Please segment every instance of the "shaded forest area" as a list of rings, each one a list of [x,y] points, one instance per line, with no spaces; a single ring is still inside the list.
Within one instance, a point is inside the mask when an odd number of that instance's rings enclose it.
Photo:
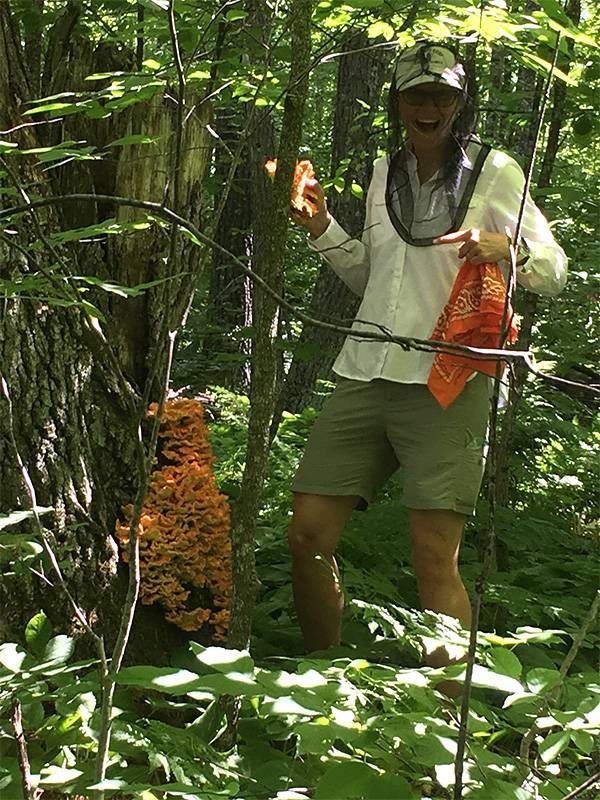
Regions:
[[[396,0],[229,0],[222,4],[201,0],[0,0],[0,797],[9,800],[70,797],[214,800],[426,800],[592,800],[600,788],[600,683],[598,679],[598,394],[598,384],[600,253],[600,13],[590,0],[403,2]],[[470,637],[452,618],[420,611],[409,556],[407,521],[395,479],[367,512],[354,515],[339,551],[347,609],[341,648],[304,656],[292,602],[286,535],[291,503],[289,486],[312,423],[332,387],[331,367],[358,300],[306,246],[305,236],[289,219],[290,188],[296,159],[309,158],[326,190],[331,212],[353,236],[361,234],[373,159],[387,151],[386,84],[397,50],[421,38],[456,41],[477,88],[478,130],[483,140],[508,151],[532,174],[532,193],[570,259],[568,288],[556,299],[517,292],[521,350],[531,350],[537,375],[518,357],[511,361],[508,407],[501,413],[488,478],[462,548],[462,571],[480,617],[469,662],[439,669],[423,666],[426,654],[442,642],[465,653]],[[449,699],[435,687],[450,678],[466,684],[462,702]],[[276,155],[279,166],[273,182],[265,174],[264,163]]]

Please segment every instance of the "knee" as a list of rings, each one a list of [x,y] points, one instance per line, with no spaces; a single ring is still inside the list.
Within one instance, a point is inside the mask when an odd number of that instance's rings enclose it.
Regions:
[[[417,581],[429,584],[440,584],[456,578],[458,574],[458,565],[457,554],[451,553],[445,548],[423,543],[412,548],[412,559]]]
[[[329,538],[320,528],[301,517],[294,517],[288,531],[288,544],[289,550],[293,558],[298,559],[306,558],[313,559],[315,555],[320,554],[328,558],[333,555],[334,549],[329,542]]]

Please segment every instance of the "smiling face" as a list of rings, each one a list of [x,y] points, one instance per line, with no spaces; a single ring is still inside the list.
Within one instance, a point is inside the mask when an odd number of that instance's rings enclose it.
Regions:
[[[441,151],[450,134],[454,120],[460,112],[463,102],[460,92],[445,84],[430,82],[399,92],[398,107],[401,120],[407,132],[408,139],[416,150]]]

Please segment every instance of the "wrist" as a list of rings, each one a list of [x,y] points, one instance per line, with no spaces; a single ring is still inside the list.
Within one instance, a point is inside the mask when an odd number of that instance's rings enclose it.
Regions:
[[[332,218],[328,211],[321,213],[312,218],[306,225],[311,239],[317,239],[324,234],[330,224]]]

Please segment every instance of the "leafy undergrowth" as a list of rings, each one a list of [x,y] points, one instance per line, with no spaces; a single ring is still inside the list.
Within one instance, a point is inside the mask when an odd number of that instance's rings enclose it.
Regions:
[[[157,800],[164,798],[260,800],[444,800],[452,797],[458,729],[458,706],[435,688],[446,678],[462,681],[464,669],[460,664],[440,671],[423,666],[427,652],[443,640],[448,647],[465,648],[466,635],[451,618],[419,612],[409,557],[405,515],[400,508],[394,483],[366,513],[355,514],[339,550],[347,604],[342,646],[335,651],[304,657],[292,605],[285,537],[290,501],[288,486],[314,412],[285,417],[272,449],[270,477],[260,521],[257,555],[261,588],[250,653],[190,644],[188,649],[172,653],[170,667],[130,666],[119,673],[106,797]],[[560,800],[599,769],[600,689],[597,670],[598,632],[588,633],[566,677],[559,670],[597,592],[597,544],[591,530],[583,480],[581,490],[572,482],[563,501],[543,502],[544,485],[534,482],[518,487],[523,501],[519,510],[501,509],[496,521],[501,550],[486,593],[475,671],[464,773],[464,797],[479,800]],[[76,662],[71,638],[53,632],[42,613],[28,625],[24,647],[14,643],[0,646],[0,795],[3,800],[22,800],[22,788],[9,709],[16,698],[22,704],[33,782],[53,798],[61,794],[88,797],[94,792],[94,760],[98,738],[99,678],[94,662]],[[246,405],[243,399],[221,393],[222,414],[211,429],[221,488],[234,497],[242,469]],[[470,524],[463,550],[463,573],[471,592],[478,573],[486,513],[485,502]],[[225,721],[223,696],[240,698],[239,734],[234,747],[222,749]],[[547,476],[558,449],[551,446],[544,462]],[[573,515],[587,525],[573,526]]]
[[[435,689],[445,676],[461,680],[463,668],[458,665],[444,670],[401,666],[406,652],[417,655],[440,638],[461,645],[465,635],[449,620],[396,607],[354,601],[380,646],[378,661],[341,653],[325,658],[265,658],[255,661],[248,653],[192,644],[189,650],[174,654],[172,667],[132,666],[119,672],[110,765],[104,786],[109,796],[144,798],[177,797],[201,800],[221,798],[299,800],[311,797],[326,800],[414,800],[451,797],[458,725],[456,706]],[[565,637],[561,632],[522,627],[510,635],[480,634],[480,657],[474,673],[475,695],[469,717],[469,736],[465,769],[466,797],[558,800],[586,777],[593,757],[594,739],[600,732],[600,688],[595,671],[575,673],[562,682],[557,668],[524,665],[519,656],[522,649],[541,649],[549,659],[555,658]],[[0,730],[0,792],[5,800],[21,798],[20,777],[8,714],[13,697],[22,704],[34,781],[40,787],[88,796],[95,787],[93,773],[98,731],[99,679],[93,663],[70,663],[73,646],[68,636],[51,637],[46,619],[40,615],[28,626],[26,650],[13,643],[0,646],[0,685],[3,721]],[[232,694],[242,700],[237,746],[224,752],[215,747],[226,723],[219,697]],[[526,762],[518,752],[523,736],[535,722],[539,728]],[[561,682],[560,694],[552,701],[551,690]]]

